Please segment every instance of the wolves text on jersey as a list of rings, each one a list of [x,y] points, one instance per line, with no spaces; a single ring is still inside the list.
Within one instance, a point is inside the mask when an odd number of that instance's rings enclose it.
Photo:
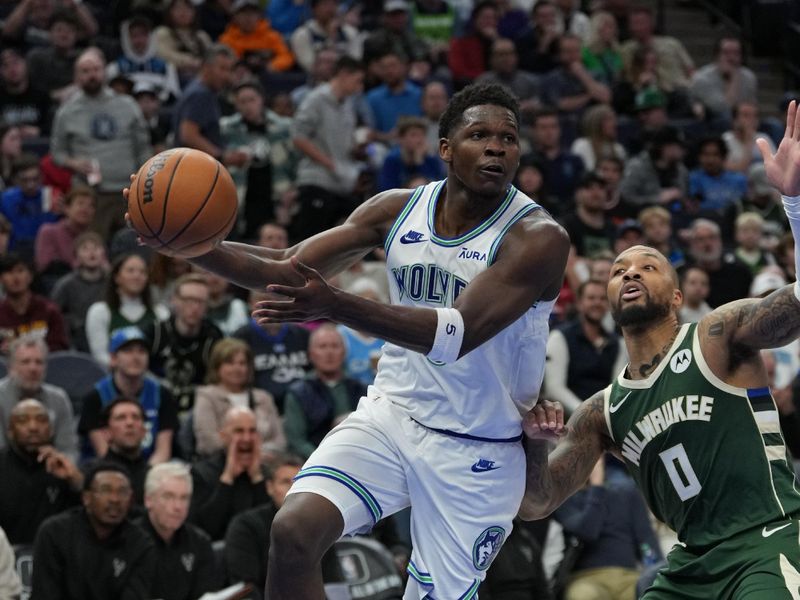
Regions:
[[[415,264],[392,268],[392,274],[398,286],[399,297],[401,301],[405,296],[414,301],[421,301],[431,304],[439,304],[443,306],[452,306],[458,296],[466,286],[468,282],[434,264],[425,265],[417,263]]]
[[[708,396],[686,395],[670,399],[641,418],[635,425],[642,437],[632,428],[625,437],[622,444],[622,455],[628,460],[638,466],[641,454],[648,443],[660,433],[664,432],[675,423],[686,421],[710,421],[713,408],[714,399]]]

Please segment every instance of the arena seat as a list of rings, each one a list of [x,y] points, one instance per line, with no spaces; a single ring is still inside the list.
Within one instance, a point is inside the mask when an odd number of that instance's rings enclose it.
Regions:
[[[350,588],[350,593],[353,600],[399,600],[403,597],[404,585],[402,580],[398,573],[391,553],[381,544],[373,539],[362,537],[348,537],[340,540],[334,545],[345,579]]]
[[[22,583],[22,592],[20,596],[20,600],[27,600],[30,598],[32,582],[33,562],[33,545],[17,545],[13,547],[15,558],[15,569]]]
[[[89,354],[75,351],[59,351],[50,354],[47,361],[46,382],[64,389],[70,398],[76,416],[80,414],[82,400],[93,388],[94,384],[108,373],[107,369],[99,363]]]

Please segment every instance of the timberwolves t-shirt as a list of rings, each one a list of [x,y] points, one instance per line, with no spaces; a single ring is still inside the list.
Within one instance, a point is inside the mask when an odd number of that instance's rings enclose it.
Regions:
[[[283,414],[283,406],[286,389],[294,380],[303,379],[311,368],[307,353],[309,336],[309,331],[296,325],[283,324],[276,334],[272,335],[263,329],[251,319],[250,323],[236,331],[232,336],[246,342],[252,348],[255,368],[255,386],[269,392],[273,397],[279,411]]]

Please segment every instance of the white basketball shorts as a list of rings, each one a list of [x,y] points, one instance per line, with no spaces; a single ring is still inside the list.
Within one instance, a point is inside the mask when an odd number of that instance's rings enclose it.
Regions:
[[[403,600],[464,600],[477,598],[477,589],[493,559],[511,530],[525,489],[525,458],[522,443],[483,441],[460,438],[424,428],[387,398],[361,398],[357,410],[328,434],[298,474],[289,493],[311,492],[326,498],[338,508],[344,519],[343,535],[367,532],[380,520],[410,505],[413,551],[408,569],[409,579]]]

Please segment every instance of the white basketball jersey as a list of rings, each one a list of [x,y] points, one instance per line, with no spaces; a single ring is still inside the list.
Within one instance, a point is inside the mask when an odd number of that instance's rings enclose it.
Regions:
[[[370,394],[386,397],[406,410],[411,417],[426,427],[488,439],[509,439],[521,435],[521,417],[536,403],[543,376],[549,315],[555,301],[538,301],[517,320],[495,336],[454,363],[443,365],[433,363],[425,355],[388,343],[384,346],[374,386],[370,388]],[[519,219],[541,207],[512,186],[498,209],[480,225],[458,238],[442,238],[433,230],[436,205],[446,181],[439,181],[417,188],[391,228],[385,243],[391,300],[393,304],[431,308],[452,307],[455,300],[472,279],[492,264],[505,234]],[[492,298],[486,297],[487,308]]]

